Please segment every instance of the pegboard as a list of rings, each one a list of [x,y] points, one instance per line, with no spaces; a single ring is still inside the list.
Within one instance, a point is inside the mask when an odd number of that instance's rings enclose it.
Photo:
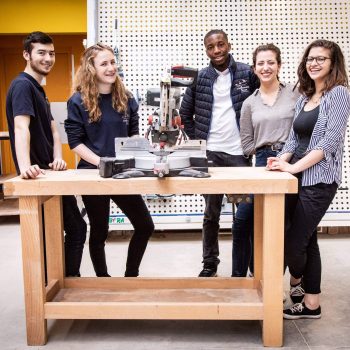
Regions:
[[[144,133],[147,117],[154,110],[143,103],[147,88],[158,87],[160,77],[171,65],[180,64],[198,68],[202,68],[208,65],[208,60],[204,52],[203,37],[211,29],[222,29],[227,33],[232,46],[232,54],[237,61],[252,64],[252,52],[258,45],[272,42],[282,50],[282,62],[281,81],[293,83],[296,81],[296,70],[303,51],[311,41],[321,38],[337,41],[344,53],[349,67],[350,59],[350,36],[349,32],[350,4],[348,0],[333,1],[321,0],[308,0],[304,1],[288,0],[271,1],[265,0],[246,1],[240,0],[212,0],[206,1],[174,0],[98,0],[98,40],[113,47],[117,46],[124,74],[124,82],[128,89],[141,96],[140,111],[140,130]],[[173,196],[166,198],[151,197],[146,199],[157,228],[166,228],[170,223],[187,228],[195,226],[201,227],[203,208],[203,200],[201,196]],[[328,226],[335,225],[343,226],[350,223],[349,186],[349,151],[350,133],[348,128],[346,136],[345,155],[343,171],[343,183],[321,224]],[[223,227],[230,227],[232,221],[229,204],[223,203],[224,212],[221,221]],[[111,223],[123,227],[126,222],[116,208],[112,206]],[[117,19],[117,31],[114,27]]]

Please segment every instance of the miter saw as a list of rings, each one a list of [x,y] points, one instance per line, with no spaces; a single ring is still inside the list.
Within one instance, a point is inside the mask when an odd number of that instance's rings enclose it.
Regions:
[[[158,97],[152,99],[155,105],[159,106],[148,119],[148,128],[144,137],[130,138],[115,138],[115,157],[101,157],[99,174],[103,177],[123,178],[149,176],[155,176],[159,178],[170,176],[209,177],[208,170],[208,162],[206,156],[206,142],[202,140],[189,140],[181,124],[181,118],[178,111],[180,105],[181,87],[188,87],[195,84],[199,70],[180,66],[182,67],[172,67],[166,75],[162,77],[160,84],[160,93],[158,89]]]

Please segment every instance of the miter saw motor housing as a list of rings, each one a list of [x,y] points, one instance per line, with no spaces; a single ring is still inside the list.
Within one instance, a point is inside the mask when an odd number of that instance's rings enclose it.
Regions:
[[[146,99],[154,101],[159,107],[148,119],[148,128],[145,134],[145,138],[115,138],[115,145],[116,158],[102,157],[100,163],[100,176],[107,177],[124,178],[146,176],[156,176],[160,178],[167,176],[209,177],[208,170],[208,162],[206,156],[206,142],[202,140],[190,140],[183,128],[178,110],[180,106],[181,92],[181,87],[189,87],[196,83],[198,70],[186,67],[172,67],[170,72],[162,78],[160,83],[159,104],[156,97],[152,98],[148,95]],[[183,78],[192,78],[187,81]]]

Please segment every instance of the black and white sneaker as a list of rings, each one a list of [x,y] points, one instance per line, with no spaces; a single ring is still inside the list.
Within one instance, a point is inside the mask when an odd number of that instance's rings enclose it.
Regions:
[[[310,309],[306,307],[304,303],[297,303],[290,308],[283,311],[283,315],[284,319],[292,319],[290,320],[299,319],[317,319],[321,318],[321,309],[320,305],[317,309],[313,310],[310,310]]]
[[[212,264],[205,264],[203,269],[200,273],[198,277],[216,277],[217,275],[217,266]]]
[[[292,300],[293,304],[301,303],[302,302],[304,298],[305,292],[302,286],[302,282],[300,282],[300,283],[294,286],[290,286],[290,292],[289,290],[290,299]]]

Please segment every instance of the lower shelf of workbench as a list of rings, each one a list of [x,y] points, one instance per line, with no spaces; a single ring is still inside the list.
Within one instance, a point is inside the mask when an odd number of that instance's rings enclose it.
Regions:
[[[260,291],[255,286],[255,281],[250,278],[212,278],[208,279],[190,278],[176,279],[130,278],[66,278],[64,282],[65,288],[59,289],[50,301],[45,303],[45,318],[50,319],[156,319],[211,320],[263,320],[263,305]]]
[[[19,215],[19,205],[18,198],[6,198],[0,200],[0,216],[8,216]]]

